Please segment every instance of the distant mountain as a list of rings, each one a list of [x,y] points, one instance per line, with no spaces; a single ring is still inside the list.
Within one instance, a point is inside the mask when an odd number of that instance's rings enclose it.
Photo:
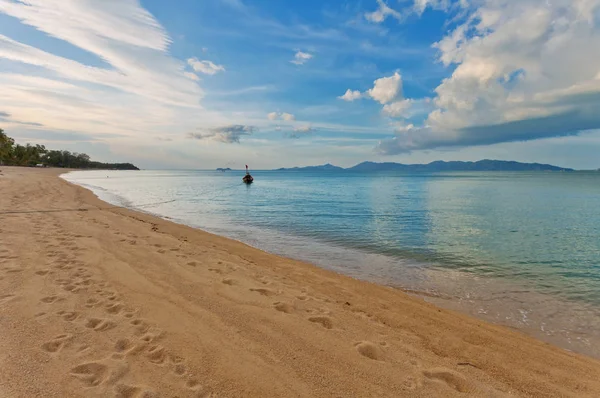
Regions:
[[[522,163],[514,161],[490,160],[482,160],[475,162],[451,161],[450,162],[440,161],[436,161],[426,164],[405,164],[389,162],[382,163],[370,162],[363,162],[355,166],[346,169],[328,164],[320,166],[298,167],[277,169],[280,171],[340,171],[342,170],[360,172],[397,171],[420,172],[464,171],[573,171],[573,169],[560,167],[546,164],[532,163]]]
[[[231,171],[231,168],[217,168],[216,171],[224,171],[222,172],[227,171]]]
[[[287,168],[282,168],[276,170],[278,171],[340,171],[344,170],[343,168],[329,164],[324,164],[326,165],[314,166],[301,167]]]

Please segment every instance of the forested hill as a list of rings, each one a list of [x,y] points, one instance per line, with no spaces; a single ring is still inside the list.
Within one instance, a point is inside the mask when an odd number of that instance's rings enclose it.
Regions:
[[[397,171],[412,172],[477,171],[574,171],[571,169],[546,164],[530,163],[522,163],[513,161],[493,160],[482,160],[474,162],[454,161],[447,162],[443,161],[436,161],[426,164],[405,164],[389,162],[384,163],[368,162],[364,162],[346,169],[328,164],[321,166],[298,167],[283,169],[278,169],[278,171],[343,171],[366,172]]]
[[[102,169],[125,170],[140,170],[131,163],[104,163],[91,160],[87,154],[81,153],[73,153],[69,151],[61,150],[48,150],[42,145],[35,145],[27,144],[25,145],[15,144],[14,139],[6,135],[2,129],[0,129],[0,165],[25,166],[33,166],[42,165],[48,167],[70,168],[81,169]]]

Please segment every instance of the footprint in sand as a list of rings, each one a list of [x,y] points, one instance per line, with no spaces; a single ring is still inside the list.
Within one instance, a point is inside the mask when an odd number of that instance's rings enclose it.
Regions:
[[[355,343],[355,347],[359,354],[367,358],[374,360],[383,360],[384,354],[379,346],[369,341],[359,342]]]
[[[173,365],[172,370],[172,371],[176,376],[180,376],[181,377],[185,375],[187,371],[187,369],[183,362],[184,362],[184,359],[178,356],[171,354],[168,355],[169,362]]]
[[[215,273],[219,274],[223,274],[224,273],[223,270],[216,268],[209,268],[208,270]]]
[[[10,294],[6,294],[8,295],[4,295],[0,296],[0,304],[2,304],[10,301],[16,297],[17,296]]]
[[[86,301],[86,305],[85,306],[89,308],[92,308],[102,303],[102,301],[94,298],[90,298]]]
[[[187,265],[194,267],[198,266],[198,263],[195,261],[190,261],[192,262],[188,262]]]
[[[140,338],[140,340],[146,343],[150,343],[157,340],[162,337],[163,333],[161,330],[157,329],[154,328]]]
[[[42,276],[44,276],[49,273],[49,270],[45,269],[46,270],[40,270],[35,272],[35,274]]]
[[[135,314],[134,312],[127,312],[123,313],[123,315],[125,318],[132,318],[136,315]]]
[[[423,375],[430,380],[439,381],[443,382],[451,388],[459,392],[467,392],[472,391],[472,387],[465,377],[458,373],[448,369],[444,368],[435,368],[429,370],[423,371]]]
[[[45,297],[40,300],[41,302],[49,304],[52,303],[57,302],[55,301],[59,300],[59,297],[55,295],[51,296],[49,296]]]
[[[185,365],[181,364],[175,364],[174,368],[173,369],[173,374],[174,372],[177,376],[181,376],[185,375],[186,371],[186,369]]]
[[[68,340],[72,336],[64,334],[58,336],[51,340],[42,344],[41,348],[45,351],[49,353],[55,353],[60,351],[65,345]]]
[[[224,284],[232,286],[237,284],[237,283],[234,279],[226,278],[227,279],[223,279],[222,282]]]
[[[275,303],[274,304],[274,308],[278,311],[285,313],[290,314],[294,312],[294,307],[291,305],[287,303],[281,302],[277,302]]]
[[[118,314],[122,311],[124,307],[123,304],[119,303],[110,303],[106,305],[106,312],[110,313],[111,314]]]
[[[327,329],[331,329],[333,328],[333,324],[332,320],[328,317],[322,316],[314,316],[307,319],[311,322],[319,324],[325,328]]]
[[[70,374],[74,377],[78,379],[85,384],[90,387],[96,386],[100,384],[105,380],[107,376],[108,370],[107,366],[99,363],[92,362],[81,364],[71,369]]]
[[[127,354],[134,350],[136,347],[133,343],[133,342],[126,338],[124,338],[116,341],[115,346],[115,352],[123,354]]]
[[[75,320],[79,317],[79,313],[74,311],[72,312],[61,311],[57,314],[59,315],[66,321],[71,322]]]
[[[165,361],[166,355],[165,348],[160,345],[155,345],[157,346],[153,346],[148,349],[147,356],[150,362],[158,365],[162,365]]]
[[[62,288],[66,291],[73,293],[77,293],[81,288],[75,285],[69,284],[66,285]]]
[[[124,384],[117,384],[114,389],[115,394],[115,398],[150,398],[159,397],[153,391],[147,390],[143,387],[136,386]]]
[[[136,329],[136,334],[140,335],[145,333],[149,330],[150,326],[147,323],[140,319],[135,319],[130,322]]]
[[[251,288],[248,290],[259,293],[264,296],[273,296],[277,294],[277,293],[271,290],[264,288]]]
[[[85,323],[84,326],[90,329],[92,329],[96,331],[105,331],[113,328],[116,326],[114,322],[108,320],[97,318],[88,318]]]

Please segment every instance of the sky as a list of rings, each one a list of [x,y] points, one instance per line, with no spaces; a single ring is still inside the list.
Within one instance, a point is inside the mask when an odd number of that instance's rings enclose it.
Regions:
[[[0,127],[19,142],[43,143],[48,148],[85,152],[98,161],[129,161],[143,168],[209,169],[219,167],[264,169],[330,163],[347,167],[363,161],[422,163],[438,160],[477,160],[486,158],[546,163],[581,169],[600,169],[600,0],[201,0],[0,0]]]

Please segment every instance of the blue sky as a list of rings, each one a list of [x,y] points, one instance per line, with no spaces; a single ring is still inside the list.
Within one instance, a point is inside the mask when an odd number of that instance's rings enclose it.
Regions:
[[[0,127],[20,142],[34,142],[87,153],[101,161],[131,161],[145,168],[189,168],[240,167],[246,164],[261,168],[332,163],[347,167],[365,160],[416,163],[438,160],[474,160],[490,158],[549,163],[578,168],[600,168],[600,53],[589,49],[600,48],[600,0],[362,0],[358,1],[182,0],[173,3],[162,0],[0,0]]]

